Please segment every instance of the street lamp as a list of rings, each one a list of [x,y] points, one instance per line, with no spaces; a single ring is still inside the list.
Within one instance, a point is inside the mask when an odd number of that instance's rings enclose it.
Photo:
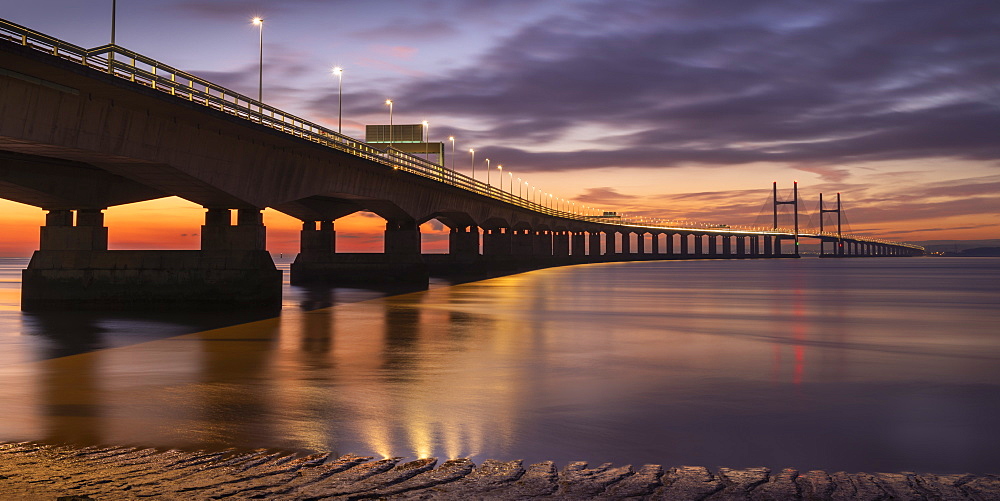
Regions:
[[[108,54],[108,58],[109,72],[113,75],[115,75],[114,62],[116,38],[116,14],[117,10],[116,5],[116,0],[112,0],[111,32],[111,42],[112,50]]]
[[[426,120],[422,121],[424,137],[425,160],[429,159],[428,145],[429,141],[429,122]]]
[[[452,165],[451,169],[454,173],[455,169],[455,137],[453,136],[449,136],[449,138],[448,138],[452,145],[452,159],[451,163]]]
[[[263,64],[262,47],[263,46],[262,37],[264,19],[260,17],[254,17],[252,20],[252,24],[259,27],[259,83],[258,102],[262,104],[262,68]]]
[[[502,192],[502,175],[503,173],[502,164],[498,164],[499,176],[498,175],[499,178],[498,183],[499,191]]]
[[[519,195],[518,193],[519,198],[521,197],[522,189],[521,182],[522,182],[521,178],[517,178],[519,190]]]
[[[389,108],[389,119],[390,123],[389,136],[389,142],[387,151],[392,148],[393,136],[393,101],[390,99],[386,99],[385,103]]]
[[[490,188],[490,159],[487,158],[485,161],[486,165],[487,175],[487,192],[489,192]]]
[[[338,133],[342,133],[342,90],[343,72],[343,68],[339,67],[333,67],[332,73],[338,77]]]
[[[475,156],[475,150],[470,148],[469,151],[471,155],[471,177],[474,182],[475,178],[475,168],[474,170],[475,164],[474,160]]]

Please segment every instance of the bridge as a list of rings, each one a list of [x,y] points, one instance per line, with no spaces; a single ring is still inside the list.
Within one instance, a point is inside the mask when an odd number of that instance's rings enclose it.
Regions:
[[[566,264],[655,259],[729,259],[798,257],[801,238],[818,239],[826,256],[909,256],[923,253],[920,247],[832,231],[802,232],[798,226],[798,199],[779,202],[774,186],[774,222],[769,229],[673,223],[586,208],[488,184],[399,149],[354,139],[114,44],[87,49],[0,19],[0,197],[46,210],[38,247],[22,277],[22,309],[144,307],[158,305],[212,308],[280,306],[281,275],[267,251],[261,210],[269,207],[302,221],[300,252],[291,267],[292,283],[427,283],[430,273],[488,275]],[[206,208],[200,251],[109,250],[103,211],[109,207],[166,197],[175,195]],[[358,211],[369,211],[385,219],[384,253],[354,254],[336,252],[335,220]],[[419,225],[435,218],[449,228],[449,254],[421,255]],[[794,204],[795,227],[779,228],[777,207]]]

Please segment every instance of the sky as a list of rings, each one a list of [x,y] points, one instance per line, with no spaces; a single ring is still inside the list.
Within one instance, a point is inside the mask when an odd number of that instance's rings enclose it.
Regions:
[[[469,148],[476,148],[477,177],[482,180],[485,157],[540,189],[580,204],[657,218],[732,225],[757,223],[776,180],[783,198],[798,180],[802,217],[815,226],[819,192],[829,201],[841,192],[851,231],[898,241],[1000,239],[1000,2],[993,0],[585,0],[366,0],[290,0],[249,2],[230,0],[118,0],[116,43],[250,96],[257,95],[259,32],[249,19],[263,16],[263,101],[333,129],[337,127],[338,82],[330,68],[342,66],[344,133],[363,140],[365,124],[388,123],[387,97],[394,100],[394,124],[428,122],[431,141],[455,137],[457,153],[445,163],[469,174]],[[203,210],[185,200],[169,199],[111,208],[106,212],[112,248],[197,248]],[[111,0],[37,0],[4,4],[0,17],[87,48],[110,41]],[[0,200],[1,255],[26,255],[36,247],[42,210]],[[364,250],[381,244],[382,221],[366,213],[337,220],[339,250]],[[299,222],[270,210],[265,215],[271,252],[296,253]],[[442,226],[433,222],[423,228],[429,247],[443,246]]]

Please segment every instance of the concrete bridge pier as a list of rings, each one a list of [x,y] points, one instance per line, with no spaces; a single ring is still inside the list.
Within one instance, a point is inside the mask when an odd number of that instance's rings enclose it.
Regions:
[[[732,235],[722,235],[722,252],[723,256],[728,257],[732,257],[732,239],[733,239]]]
[[[698,257],[703,256],[703,235],[695,234],[694,237],[694,255]]]
[[[557,258],[565,258],[569,256],[570,252],[569,248],[570,242],[569,232],[565,231],[555,231],[552,238],[553,242],[553,256]]]
[[[335,252],[336,246],[336,233],[333,221],[320,221],[317,229],[317,221],[308,221],[304,222],[300,235],[300,254],[311,256],[326,256]]]
[[[76,210],[75,225],[72,210],[60,208],[48,210],[45,226],[41,228],[39,248],[22,274],[22,309],[26,311],[78,309],[118,310],[127,309],[202,309],[281,308],[281,277],[265,247],[265,229],[259,208],[239,209],[237,226],[230,225],[230,209],[209,208],[202,231],[202,251],[148,250],[108,250],[108,228],[104,226],[102,208],[84,208]]]
[[[586,234],[582,231],[574,231],[570,233],[570,252],[575,262],[587,262],[586,243]]]
[[[453,261],[466,262],[473,262],[478,260],[480,253],[479,249],[480,241],[479,230],[477,226],[450,227],[449,238],[449,255]]]
[[[689,234],[685,233],[680,233],[680,247],[679,252],[682,257],[686,258],[690,256],[689,251]]]
[[[591,262],[594,262],[602,260],[601,245],[601,236],[599,232],[593,231],[588,232],[588,247],[587,254]]]
[[[667,256],[672,258],[674,253],[674,233],[666,233],[665,244],[665,253]]]
[[[428,268],[421,255],[419,229],[414,220],[387,221],[384,236],[384,253],[356,253],[316,252],[307,252],[304,240],[302,250],[290,267],[290,283],[297,285],[312,283],[320,283],[336,285],[375,286],[387,284],[407,284],[427,287],[429,277]],[[333,234],[324,235],[321,223],[320,235],[314,238],[324,241],[319,245],[326,245],[327,238],[334,238]],[[331,251],[335,250],[335,242],[330,242]],[[308,229],[304,229],[303,236],[311,233]],[[329,233],[334,228],[331,222]],[[310,235],[310,244],[314,243]]]
[[[510,273],[526,268],[532,268],[531,260],[523,258],[514,251],[515,242],[521,243],[516,237],[511,227],[498,227],[496,228],[484,229],[482,257],[486,276]]]
[[[530,261],[534,253],[534,233],[529,229],[522,229],[520,230],[514,230],[512,236],[512,254],[522,261]]]
[[[658,258],[660,253],[659,244],[659,238],[661,234],[656,232],[652,233],[651,248],[651,252],[654,256],[654,258]]]
[[[550,261],[553,255],[553,236],[551,231],[547,230],[537,230],[534,235],[534,249],[533,253],[536,259],[547,262]]]
[[[747,237],[743,236],[736,236],[736,255],[740,258],[746,257],[747,251],[746,245]]]

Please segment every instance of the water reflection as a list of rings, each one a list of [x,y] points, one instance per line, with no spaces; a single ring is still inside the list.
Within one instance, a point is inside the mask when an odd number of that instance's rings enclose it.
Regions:
[[[968,268],[935,269],[929,260],[803,260],[796,262],[679,262],[614,264],[553,269],[347,304],[342,301],[368,292],[302,288],[291,295],[281,316],[126,345],[110,340],[128,324],[141,332],[149,320],[78,317],[73,321],[25,316],[25,334],[53,338],[61,332],[70,355],[29,362],[15,355],[0,365],[0,399],[7,413],[0,440],[26,439],[191,448],[268,447],[388,456],[427,456],[570,461],[757,466],[860,470],[987,471],[1000,460],[1000,433],[990,418],[1000,412],[1000,342],[995,335],[997,282],[999,260]],[[113,348],[87,351],[94,344]]]

